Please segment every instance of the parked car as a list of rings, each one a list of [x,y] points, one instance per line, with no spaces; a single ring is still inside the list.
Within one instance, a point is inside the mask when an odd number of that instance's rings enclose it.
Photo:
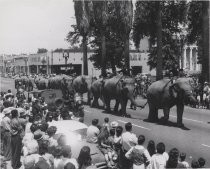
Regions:
[[[92,163],[94,164],[101,169],[104,168],[104,169],[107,168],[107,167],[104,156],[99,149],[98,150],[97,144],[93,144],[86,142],[86,134],[88,126],[86,124],[73,120],[63,120],[61,121],[54,121],[49,125],[52,126],[56,126],[57,128],[56,134],[59,136],[59,135],[63,135],[66,136],[67,141],[66,139],[67,144],[71,146],[72,152],[72,157],[77,158],[82,147],[85,146],[89,146],[91,150]]]

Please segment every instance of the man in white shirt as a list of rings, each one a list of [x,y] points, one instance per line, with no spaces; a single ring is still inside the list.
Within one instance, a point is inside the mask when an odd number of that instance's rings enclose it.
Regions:
[[[125,125],[126,133],[125,131],[122,135],[122,144],[123,150],[127,152],[131,148],[136,145],[137,145],[138,140],[136,135],[130,131],[132,131],[132,125],[129,121],[129,123],[126,123]]]
[[[88,127],[87,132],[87,142],[93,143],[97,143],[98,141],[98,135],[100,132],[100,131],[97,126],[98,122],[98,119],[93,119],[92,121],[92,125]]]
[[[132,163],[129,159],[128,160],[125,156],[126,153],[133,147],[137,145],[138,141],[138,140],[137,136],[133,133],[132,132],[132,124],[129,122],[125,124],[125,129],[127,131],[122,134],[122,146],[124,154],[123,157],[124,157],[123,161],[123,165],[122,165],[124,169],[128,169],[132,167]]]

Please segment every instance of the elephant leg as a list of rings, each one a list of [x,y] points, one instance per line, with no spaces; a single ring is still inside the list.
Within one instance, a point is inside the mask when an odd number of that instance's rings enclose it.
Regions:
[[[149,111],[148,120],[151,122],[157,122],[158,120],[158,110],[153,104],[149,103]]]
[[[163,123],[167,123],[169,119],[170,108],[166,107],[163,109],[164,116],[163,119]]]
[[[122,116],[131,117],[126,113],[126,109],[128,100],[126,99],[127,100],[122,100],[121,103],[121,110]]]
[[[92,102],[92,107],[99,107],[99,105],[98,101],[99,97],[94,96],[93,103]]]
[[[110,105],[110,99],[109,98],[105,98],[104,101],[105,101],[106,109],[107,112],[111,112]]]
[[[182,119],[183,117],[184,105],[182,104],[178,105],[177,106],[177,124],[179,127],[183,127],[184,125]]]
[[[91,100],[93,99],[92,94],[89,90],[87,94],[88,100],[88,105],[91,105]]]
[[[114,107],[114,111],[117,112],[118,112],[119,102],[120,104],[119,100],[116,100],[115,106]]]

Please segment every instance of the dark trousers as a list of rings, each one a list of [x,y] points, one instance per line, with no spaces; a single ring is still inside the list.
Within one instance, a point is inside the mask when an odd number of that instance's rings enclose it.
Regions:
[[[122,169],[132,169],[133,164],[132,161],[126,158],[125,155],[127,152],[128,151],[123,151],[122,159],[123,157],[122,162]]]
[[[11,161],[13,169],[17,169],[21,167],[21,163],[20,161],[21,155],[22,143],[22,139],[18,133],[17,135],[13,135],[11,138],[11,142],[12,154],[12,159]]]
[[[5,160],[5,161],[9,161],[11,158],[12,153],[11,152],[11,135],[9,131],[5,131],[3,137],[3,153]]]

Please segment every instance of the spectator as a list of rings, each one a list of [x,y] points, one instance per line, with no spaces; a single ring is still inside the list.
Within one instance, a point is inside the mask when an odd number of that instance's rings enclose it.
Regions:
[[[151,139],[148,143],[147,149],[151,157],[156,153],[155,144],[156,143],[152,140]]]
[[[40,156],[38,153],[38,148],[39,150],[38,144],[35,140],[33,141],[28,140],[28,141],[24,143],[26,145],[24,145],[26,149],[27,153],[24,153],[24,156],[23,161],[24,167],[25,169],[29,169],[34,168],[36,163],[38,160]]]
[[[178,159],[179,155],[179,152],[177,148],[174,148],[170,150],[169,154],[169,158],[166,165],[166,168],[184,168],[184,165],[180,163],[179,163]]]
[[[110,129],[109,120],[109,118],[108,117],[104,118],[104,120],[103,127],[107,127],[108,131]]]
[[[199,162],[198,161],[194,159],[195,160],[192,160],[191,164],[191,168],[199,168],[200,166],[199,167]]]
[[[62,147],[62,153],[63,159],[62,157],[61,167],[63,165],[64,166],[68,163],[70,163],[74,165],[75,169],[78,169],[78,165],[77,160],[71,157],[72,153],[71,155],[71,147],[68,145],[66,145]]]
[[[143,145],[145,141],[145,137],[142,135],[141,134],[138,138],[138,145],[137,145],[133,147],[125,154],[126,158],[130,159],[133,163],[133,169],[139,169],[144,168],[148,165],[149,165],[151,158],[148,151],[147,152],[147,148],[146,150]]]
[[[24,136],[22,141],[23,145],[22,152],[23,150],[23,155],[26,156],[29,154],[33,154],[29,152],[31,152],[31,146],[33,151],[33,145],[34,147],[36,146],[38,148],[38,144],[36,140],[34,139],[34,135],[31,133],[26,133],[25,136]],[[38,149],[37,150],[38,153]]]
[[[109,134],[108,140],[112,149],[114,148],[114,139],[115,133],[115,129],[110,129],[109,132],[110,136]]]
[[[62,169],[62,168],[59,164],[63,163],[62,162],[62,147],[58,146],[56,146],[55,149],[53,156],[54,154],[54,169]]]
[[[64,169],[76,169],[75,166],[76,165],[71,164],[73,163],[68,162],[64,167]]]
[[[48,152],[48,142],[46,141],[44,141],[40,143],[39,148],[39,154],[40,156],[36,164],[35,165],[35,169],[39,168],[40,169],[54,169],[54,157],[50,154]]]
[[[200,168],[205,168],[205,162],[206,162],[204,158],[200,157],[198,160],[198,161]]]
[[[20,157],[21,157],[22,139],[24,135],[24,128],[27,122],[27,119],[23,119],[18,117],[18,111],[16,110],[12,110],[11,112],[12,116],[11,121],[11,133],[12,135],[11,140],[12,158],[11,163],[12,161],[12,167],[15,168],[20,168],[21,166]]]
[[[58,139],[57,141],[58,145],[59,146],[64,147],[67,143],[67,139],[65,135],[61,135]]]
[[[133,133],[132,132],[132,124],[129,122],[125,124],[126,133],[125,131],[122,135],[122,141],[123,157],[125,159],[121,160],[123,161],[123,168],[127,169],[131,168],[132,164],[132,162],[124,156],[131,148],[137,145],[137,142],[138,140],[135,134]]]
[[[110,125],[112,129],[113,127],[115,130],[118,125],[119,125],[118,122],[114,121],[113,122],[112,121]]]
[[[48,142],[49,140],[49,144],[48,147],[50,148],[54,146],[57,146],[58,145],[57,140],[52,137],[55,135],[55,134],[57,130],[58,129],[54,126],[50,126],[47,130],[47,133],[49,137]]]
[[[165,148],[165,144],[161,142],[159,143],[158,143],[156,147],[157,153],[152,156],[151,161],[151,169],[162,169],[166,168],[166,163],[168,159],[164,156]]]
[[[87,132],[87,142],[93,143],[97,143],[98,139],[99,138],[97,138],[99,133],[100,133],[99,129],[97,127],[98,123],[98,119],[93,119],[92,121],[92,125],[88,127]]]
[[[38,142],[39,146],[44,139],[43,138],[44,133],[39,129],[35,131],[34,134],[34,139]]]
[[[4,161],[9,161],[11,158],[11,136],[10,131],[11,133],[11,128],[10,124],[11,120],[10,118],[11,114],[10,115],[12,108],[5,108],[3,111],[4,116],[1,123],[2,130],[1,132],[3,133],[1,133],[3,137],[2,136],[3,142],[3,149]]]
[[[185,162],[186,157],[186,153],[180,153],[180,163],[184,165],[185,168],[189,168],[189,164],[186,160]]]
[[[119,163],[118,163],[120,168],[122,168],[123,153],[122,150],[122,133],[123,129],[122,126],[117,126],[116,131],[116,133],[114,137],[114,146],[116,153],[117,151],[118,159]]]
[[[79,169],[87,169],[90,165],[91,167],[92,158],[91,160],[90,152],[90,148],[91,147],[86,146],[82,147],[82,148],[80,152],[77,160],[79,167]]]
[[[99,135],[98,134],[98,139],[99,147],[102,153],[104,154],[106,162],[108,166],[108,167],[112,167],[114,164],[112,160],[112,153],[110,143],[108,139],[109,135],[109,133],[107,129],[107,127],[103,127]]]
[[[133,133],[132,132],[132,124],[129,122],[125,124],[126,133],[125,131],[122,135],[122,139],[123,145],[122,143],[123,149],[127,152],[131,148],[137,144],[137,140],[138,140],[135,134]]]

